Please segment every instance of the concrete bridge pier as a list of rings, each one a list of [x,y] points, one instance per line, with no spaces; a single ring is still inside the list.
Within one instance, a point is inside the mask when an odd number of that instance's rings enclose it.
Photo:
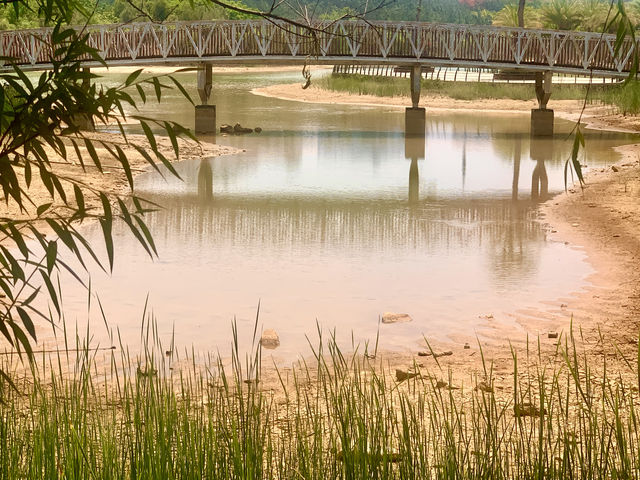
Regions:
[[[73,116],[73,121],[79,130],[83,131],[94,132],[95,130],[95,125],[93,120],[90,115],[84,113],[80,113]],[[91,87],[91,84],[89,76],[90,74],[90,68],[85,68],[81,69],[86,76],[82,81],[82,89],[87,93]]]
[[[554,111],[547,108],[547,104],[551,95],[552,75],[551,71],[536,72],[535,81],[535,90],[539,108],[531,110],[531,136],[548,136],[553,135]]]
[[[421,65],[411,67],[410,79],[412,106],[411,108],[407,108],[405,112],[405,136],[418,136],[424,138],[426,123],[426,114],[424,108],[419,107],[419,103],[421,90]]]
[[[197,74],[197,90],[202,104],[195,107],[195,134],[216,134],[216,106],[208,104],[211,95],[212,87],[212,65],[204,63],[199,66]]]

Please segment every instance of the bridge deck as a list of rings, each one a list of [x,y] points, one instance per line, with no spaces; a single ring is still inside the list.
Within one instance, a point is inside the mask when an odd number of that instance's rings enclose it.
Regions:
[[[301,27],[261,20],[251,21],[210,21],[91,26],[88,30],[90,44],[98,49],[108,65],[192,64],[204,62],[216,64],[258,63],[263,64],[354,64],[433,65],[545,71],[611,77],[625,77],[631,66],[634,47],[632,40],[626,40],[616,57],[615,52],[615,35],[603,35],[598,33],[524,29],[488,26],[452,25],[426,23],[342,21],[318,24],[314,36]],[[51,29],[0,31],[0,56],[11,57],[11,62],[33,70],[46,69],[51,65]]]

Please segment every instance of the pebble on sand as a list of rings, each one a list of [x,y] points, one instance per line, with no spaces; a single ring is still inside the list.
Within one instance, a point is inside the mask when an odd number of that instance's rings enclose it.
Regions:
[[[396,372],[396,380],[400,382],[413,378],[418,377],[421,375],[419,373],[415,372],[407,371],[409,370],[396,369],[395,374]]]
[[[411,322],[412,318],[408,314],[404,313],[399,313],[385,312],[382,317],[382,323],[386,324],[401,323]]]
[[[260,341],[261,347],[268,349],[274,349],[280,346],[280,342],[279,337],[275,331],[271,329],[266,329],[262,334]]]

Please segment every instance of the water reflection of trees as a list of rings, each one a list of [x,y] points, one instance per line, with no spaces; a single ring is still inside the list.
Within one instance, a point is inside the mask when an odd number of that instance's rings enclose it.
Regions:
[[[538,268],[539,257],[544,244],[543,241],[544,235],[537,222],[531,222],[531,213],[529,209],[524,209],[516,203],[511,203],[510,221],[504,223],[502,228],[489,238],[487,249],[487,260],[490,265],[489,270],[495,279],[497,285],[507,285],[511,283],[517,286],[516,281],[527,281]]]
[[[475,200],[456,200],[443,205],[424,205],[420,208],[409,208],[396,202],[382,203],[315,203],[300,201],[245,201],[220,198],[205,208],[194,198],[192,202],[184,198],[180,202],[164,203],[166,209],[149,217],[148,222],[154,234],[169,241],[177,236],[187,241],[202,244],[259,244],[267,248],[275,246],[316,244],[328,248],[350,248],[383,250],[387,248],[418,248],[429,251],[476,248],[507,252],[526,252],[528,244],[542,242],[544,233],[525,204],[513,204],[509,198],[491,201]],[[513,255],[504,258],[504,263],[515,266]]]

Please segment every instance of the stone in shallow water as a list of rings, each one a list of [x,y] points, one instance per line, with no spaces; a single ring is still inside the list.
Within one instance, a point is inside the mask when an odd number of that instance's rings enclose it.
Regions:
[[[396,369],[395,374],[396,372],[396,380],[399,382],[407,380],[419,376],[419,373],[406,370],[407,371],[400,369]]]
[[[280,346],[280,342],[279,337],[275,331],[271,329],[266,329],[262,334],[260,341],[261,347],[268,349],[274,349]]]
[[[411,322],[412,318],[408,314],[404,313],[399,313],[385,312],[382,317],[382,323],[387,324],[400,323]]]

